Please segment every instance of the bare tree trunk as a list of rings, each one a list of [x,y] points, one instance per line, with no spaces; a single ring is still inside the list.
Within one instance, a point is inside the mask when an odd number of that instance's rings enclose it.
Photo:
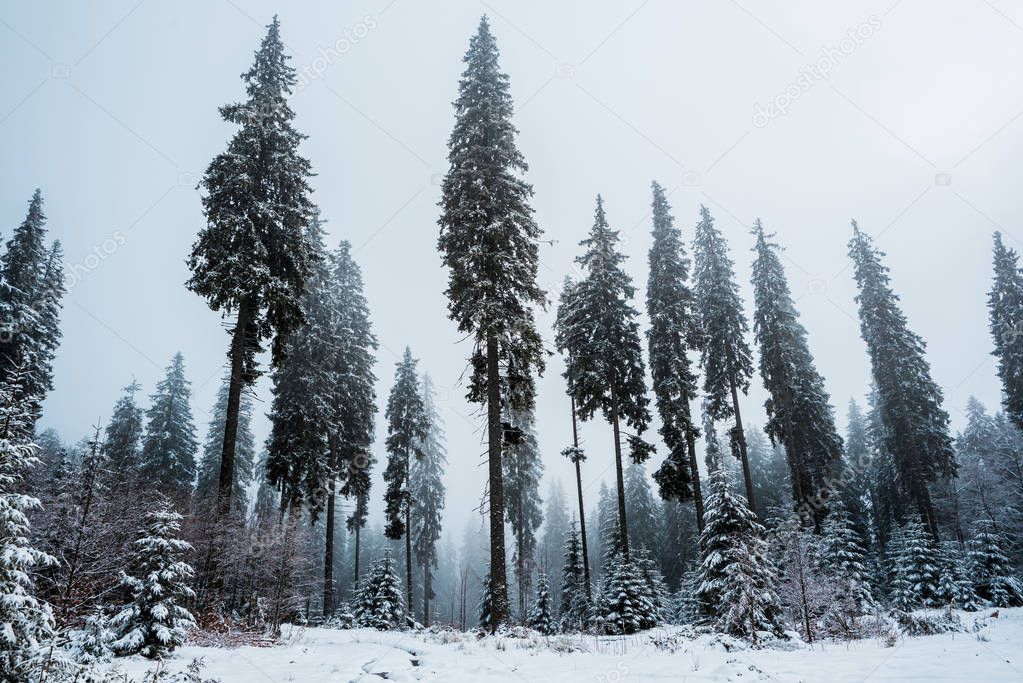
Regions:
[[[325,524],[326,528],[324,567],[323,602],[323,616],[328,618],[333,612],[334,585],[333,578],[333,563],[335,516],[335,471],[337,460],[337,436],[332,435],[329,449],[327,499]]]
[[[695,439],[691,430],[687,430],[686,438],[693,494],[693,498],[698,528],[698,532],[702,532],[704,525],[704,513],[703,502],[698,463],[695,446]]]
[[[742,424],[740,409],[739,409],[737,388],[733,380],[730,385],[733,408],[735,419],[736,440],[739,448],[739,453],[745,484],[748,507],[756,513],[755,500],[748,457],[747,446]]]
[[[504,510],[502,467],[502,440],[500,375],[498,353],[498,342],[495,331],[490,330],[487,335],[487,393],[488,415],[489,514],[490,536],[490,572],[492,632],[496,632],[499,625],[508,621],[508,599],[505,557]]]
[[[236,325],[233,332],[230,350],[231,367],[223,444],[221,451],[221,460],[218,487],[218,510],[222,516],[230,513],[235,467],[235,456],[240,408],[241,393],[244,382],[244,364],[247,340],[251,318],[251,305],[247,297],[243,297],[239,303]]]
[[[577,484],[580,530],[584,572],[585,588],[587,599],[591,599],[590,571],[585,522],[585,515],[583,497],[583,490],[581,478],[581,466],[578,458],[575,458],[575,469]],[[571,398],[573,444],[577,450],[579,446],[576,412],[575,409],[574,397]]]
[[[414,621],[413,594],[413,582],[412,561],[411,538],[410,511],[410,503],[407,499],[405,513],[405,540],[406,562],[406,578],[408,611],[409,619]],[[406,472],[409,470],[406,465]]]
[[[360,575],[360,542],[361,530],[360,525],[356,524],[355,529],[354,563],[354,587],[358,586]]]
[[[618,404],[612,380],[611,394],[612,414],[612,422],[614,442],[619,520],[620,543],[622,547],[623,557],[626,562],[630,561],[629,541],[626,514],[624,487]]]
[[[426,628],[430,626],[430,613],[429,609],[431,586],[431,573],[429,563],[427,565],[424,569],[424,587],[423,610],[423,624]]]

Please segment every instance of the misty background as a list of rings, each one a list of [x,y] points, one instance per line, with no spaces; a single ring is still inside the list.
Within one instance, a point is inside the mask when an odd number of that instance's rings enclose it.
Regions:
[[[707,204],[729,242],[749,315],[750,227],[758,216],[786,249],[786,272],[842,428],[849,398],[862,401],[870,380],[846,246],[853,217],[885,253],[912,330],[924,337],[934,377],[943,388],[954,431],[963,425],[966,400],[974,394],[992,411],[1000,404],[985,305],[990,279],[991,232],[1002,229],[1009,247],[1023,247],[1018,188],[1005,183],[1023,173],[1023,77],[1017,67],[1023,46],[1023,10],[1006,1],[760,2],[414,2],[410,0],[287,3],[198,0],[170,3],[129,1],[5,3],[0,10],[0,55],[5,85],[0,95],[0,232],[6,237],[23,218],[33,188],[42,187],[50,237],[62,240],[69,274],[54,381],[41,424],[73,443],[107,420],[122,387],[137,378],[143,405],[176,350],[184,354],[200,439],[225,368],[228,340],[223,321],[185,287],[185,257],[203,221],[196,182],[236,129],[220,120],[217,107],[243,99],[242,74],[275,12],[301,81],[291,101],[316,176],[312,181],[331,244],[348,239],[363,270],[374,330],[379,340],[373,519],[380,519],[385,429],[382,410],[399,356],[407,344],[436,383],[448,447],[446,535],[458,536],[481,502],[486,474],[482,416],[464,397],[463,374],[470,348],[446,316],[446,274],[436,250],[439,195],[462,56],[483,12],[490,16],[517,108],[518,144],[529,163],[537,221],[545,232],[540,279],[553,303],[592,222],[595,194],[603,193],[609,220],[620,233],[643,312],[652,179],[667,187],[678,226],[690,242],[700,204]],[[555,354],[538,386],[537,430],[548,482],[559,477],[571,492],[572,468],[559,452],[572,439],[560,358]],[[610,428],[600,418],[582,426],[587,509],[594,505],[600,480],[613,481]],[[264,376],[257,388],[255,431],[260,444],[268,434],[269,380]],[[746,424],[762,425],[764,393],[757,375],[742,408]],[[553,351],[553,304],[537,321]],[[665,455],[660,440],[650,473]]]

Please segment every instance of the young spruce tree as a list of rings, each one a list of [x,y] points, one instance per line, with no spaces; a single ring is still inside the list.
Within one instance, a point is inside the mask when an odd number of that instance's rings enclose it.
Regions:
[[[130,574],[122,574],[122,582],[131,599],[109,623],[117,634],[111,648],[119,655],[140,654],[151,659],[160,659],[184,643],[186,630],[194,624],[194,618],[183,604],[194,598],[194,593],[187,583],[193,574],[192,567],[179,557],[192,549],[190,544],[177,538],[180,527],[181,516],[161,506],[147,514],[138,538],[133,545]]]
[[[546,296],[537,284],[540,232],[528,203],[533,189],[521,177],[528,167],[514,141],[517,131],[511,121],[514,109],[507,75],[499,69],[497,44],[484,16],[463,60],[466,65],[455,104],[456,123],[449,139],[449,169],[442,184],[439,248],[450,275],[448,285],[449,313],[461,332],[471,335],[474,343],[468,400],[486,405],[489,479],[490,577],[493,599],[491,628],[496,628],[508,615],[507,582],[505,560],[502,464],[502,407],[506,402],[515,410],[531,409],[535,392],[533,374],[543,371],[542,341],[536,329],[533,308],[546,304]]]
[[[111,474],[114,493],[124,493],[120,489],[133,483],[138,479],[141,463],[141,449],[144,430],[143,423],[143,412],[136,402],[135,395],[141,387],[134,381],[123,389],[123,394],[114,405],[111,417],[106,427],[102,450],[108,461],[108,468]]]
[[[147,422],[141,453],[141,473],[146,483],[171,499],[184,500],[188,497],[195,474],[197,443],[190,403],[191,395],[190,382],[185,378],[184,363],[181,353],[176,353],[167,369],[165,378],[158,383],[155,392],[150,398],[151,405],[146,414]]]

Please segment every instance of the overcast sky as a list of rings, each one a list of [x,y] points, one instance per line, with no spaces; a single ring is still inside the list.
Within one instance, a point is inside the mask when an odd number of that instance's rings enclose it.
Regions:
[[[651,179],[664,184],[687,242],[703,202],[729,241],[748,309],[751,303],[749,227],[757,216],[786,248],[788,277],[842,426],[849,398],[866,392],[870,368],[859,332],[846,244],[854,216],[883,250],[912,329],[928,340],[928,359],[957,429],[970,394],[995,409],[1000,398],[985,317],[992,230],[1002,229],[1010,246],[1021,247],[1021,174],[1023,10],[1006,0],[891,0],[844,3],[811,1],[443,2],[130,1],[124,2],[17,2],[0,8],[0,148],[0,230],[6,236],[21,220],[34,187],[43,188],[51,236],[63,241],[72,284],[62,316],[64,336],[43,422],[74,442],[108,416],[121,388],[135,376],[149,395],[175,350],[184,352],[201,437],[223,372],[228,339],[219,317],[185,287],[185,257],[203,221],[196,181],[234,131],[218,117],[217,107],[244,97],[240,79],[275,12],[302,82],[292,101],[316,177],[311,181],[332,242],[348,239],[362,268],[379,347],[378,398],[383,405],[401,349],[408,344],[437,384],[448,437],[448,527],[457,537],[483,492],[481,420],[460,382],[469,349],[446,316],[445,277],[436,249],[439,190],[462,56],[483,12],[490,15],[517,108],[518,143],[529,163],[537,219],[546,234],[540,278],[553,298],[591,224],[595,194],[603,193],[610,222],[617,229],[641,298],[645,288]],[[573,483],[560,451],[571,439],[560,358],[553,357],[538,390],[538,430],[548,475]],[[589,458],[583,474],[590,506],[601,478],[612,481],[610,430],[598,419],[582,430]],[[764,394],[757,376],[743,407],[747,423],[762,424]],[[257,438],[266,437],[269,383],[259,383]],[[543,337],[552,344],[553,308],[538,317]],[[375,449],[381,460],[384,426],[381,417]],[[379,509],[381,464],[372,495]]]

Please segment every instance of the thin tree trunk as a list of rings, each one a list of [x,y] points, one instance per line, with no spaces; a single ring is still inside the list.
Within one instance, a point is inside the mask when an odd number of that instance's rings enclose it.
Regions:
[[[361,529],[359,524],[355,524],[355,531],[354,562],[354,587],[358,586],[360,575],[360,569],[359,565],[360,557],[360,541]]]
[[[412,551],[411,546],[410,504],[410,502],[406,500],[405,519],[405,540],[406,562],[406,578],[408,611],[409,619],[414,621],[413,595]]]
[[[618,502],[620,542],[622,547],[623,557],[626,562],[630,561],[629,541],[626,514],[622,457],[620,437],[619,415],[617,398],[612,381],[611,393],[612,415],[612,421],[615,457],[617,492]]]
[[[335,524],[335,471],[337,460],[337,437],[332,434],[329,452],[329,459],[328,464],[329,472],[328,476],[326,516],[325,524],[326,528],[323,595],[323,617],[329,617],[333,612],[334,585],[333,576],[334,532]]]
[[[248,331],[251,318],[251,305],[247,297],[243,297],[239,303],[236,325],[233,332],[230,350],[231,370],[229,378],[229,386],[224,437],[221,452],[221,460],[218,487],[218,510],[222,516],[230,513],[235,467],[235,456],[240,409],[241,392],[244,384],[244,364]]]
[[[687,430],[686,437],[689,462],[693,494],[693,499],[699,533],[702,532],[704,525],[704,513],[703,502],[698,463],[695,446],[695,438],[691,430]]]
[[[423,625],[428,628],[430,625],[430,614],[429,607],[431,587],[431,575],[429,563],[427,565],[424,569],[424,586],[423,609]]]
[[[581,466],[578,458],[575,458],[575,469],[577,484],[579,516],[581,541],[583,560],[585,587],[587,599],[591,600],[590,572],[586,532],[585,521],[585,515],[583,497],[583,490],[581,478]],[[578,449],[579,445],[574,397],[570,397],[571,401],[573,442],[574,447]]]
[[[735,420],[736,436],[745,484],[748,506],[752,511],[756,512],[755,501],[745,436],[743,429],[736,385],[733,380],[730,385]]]
[[[502,440],[500,380],[497,336],[492,330],[487,333],[487,380],[489,492],[490,554],[490,571],[492,632],[496,632],[498,625],[507,621],[508,607],[507,578],[505,561],[504,506],[502,470]]]
[[[520,533],[517,535],[516,540],[517,551],[516,556],[516,567],[518,591],[519,615],[519,620],[524,625],[526,617],[526,595],[528,591],[528,582],[526,574],[526,566],[524,533],[525,529],[520,529]],[[518,515],[518,519],[523,520],[522,503],[521,496],[517,496],[516,507]]]
[[[814,637],[809,616],[808,600],[806,590],[805,577],[803,563],[803,556],[802,541],[796,538],[797,548],[797,560],[799,567],[798,574],[801,596],[803,620],[808,642],[813,643]]]

